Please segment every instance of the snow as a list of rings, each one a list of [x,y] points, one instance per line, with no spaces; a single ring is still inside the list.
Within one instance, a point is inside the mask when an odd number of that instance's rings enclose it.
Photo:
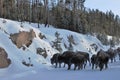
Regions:
[[[97,70],[92,70],[91,68],[87,67],[87,69],[82,70],[78,70],[74,71],[73,69],[68,71],[68,70],[65,69],[67,68],[53,68],[49,70],[45,68],[38,69],[38,70],[36,69],[23,72],[20,72],[16,74],[15,72],[15,74],[11,74],[6,77],[1,77],[1,79],[0,80],[34,80],[32,79],[37,80],[102,80],[100,79],[105,80],[119,80],[120,78],[119,79],[120,69],[120,63],[118,62],[117,62],[113,64],[108,64],[110,65],[109,69],[101,71]]]
[[[109,48],[101,44],[101,42],[94,36],[89,35],[85,35],[74,32],[68,30],[53,28],[54,27],[50,25],[50,27],[44,27],[44,24],[40,24],[40,28],[37,28],[37,24],[35,23],[33,23],[29,24],[28,22],[24,22],[21,28],[21,23],[19,22],[0,18],[0,47],[4,48],[8,54],[8,57],[11,59],[12,63],[8,68],[0,69],[0,80],[81,80],[114,80],[119,80],[120,68],[120,60],[119,62],[117,58],[117,62],[113,63],[109,63],[109,68],[105,70],[105,68],[103,71],[99,71],[99,69],[92,70],[90,66],[88,64],[86,68],[87,69],[73,71],[73,65],[71,69],[72,70],[67,70],[67,68],[53,68],[55,67],[50,64],[50,58],[51,58],[53,54],[57,53],[58,51],[51,47],[52,41],[56,40],[55,36],[55,32],[57,31],[63,39],[61,44],[63,51],[64,51],[68,50],[64,47],[64,42],[67,46],[69,45],[67,37],[70,35],[73,35],[74,40],[77,45],[74,45],[74,51],[81,51],[88,52],[90,55],[95,54],[101,49],[107,50]],[[36,36],[33,40],[31,45],[28,48],[27,46],[25,51],[22,49],[18,49],[12,42],[9,37],[10,37],[10,34],[19,33],[17,32],[24,31],[31,31],[29,30],[33,29],[36,35]],[[47,52],[48,56],[46,59],[43,56],[39,55],[36,54],[36,49],[40,47],[41,48],[45,48]],[[33,67],[27,67],[22,64],[23,59],[24,60],[27,62],[29,62],[28,58],[30,57],[31,58],[31,62],[33,65]],[[91,46],[91,44],[95,44],[99,47],[98,48],[96,52]],[[39,37],[39,33],[41,33],[46,36],[46,39],[40,39]],[[3,23],[3,21],[4,20],[7,22]]]

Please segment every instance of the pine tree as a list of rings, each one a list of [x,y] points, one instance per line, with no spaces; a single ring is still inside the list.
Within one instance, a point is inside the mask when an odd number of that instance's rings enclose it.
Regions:
[[[55,32],[55,37],[56,37],[55,41],[51,41],[53,42],[53,47],[61,53],[62,53],[61,42],[62,38],[61,38],[59,33],[57,32]]]
[[[73,45],[76,45],[75,41],[73,37],[73,35],[69,35],[68,38],[67,36],[69,44],[68,49],[69,51],[73,51],[74,50]]]

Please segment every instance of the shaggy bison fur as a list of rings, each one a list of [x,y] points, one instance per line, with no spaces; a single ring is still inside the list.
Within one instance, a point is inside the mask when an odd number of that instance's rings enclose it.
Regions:
[[[97,64],[98,61],[97,60],[97,55],[95,54],[93,54],[91,58],[92,69],[94,69],[95,65],[97,67],[98,62]]]
[[[116,54],[115,51],[111,48],[109,49],[107,49],[109,50],[105,52],[108,54],[111,61],[112,64],[114,60],[115,63],[116,59],[115,61]]]
[[[68,66],[68,70],[72,69],[71,68],[71,64],[74,64],[74,69],[75,71],[78,66],[78,70],[83,68],[84,60],[84,56],[82,55],[77,54],[76,56],[76,54],[70,58],[69,61]]]
[[[119,61],[120,59],[120,47],[117,48],[117,53],[119,57]]]
[[[70,51],[65,51],[64,53],[63,51],[62,57],[61,55],[60,60],[64,63],[68,65],[68,70],[72,69],[71,68],[71,65],[74,64],[74,69],[75,71],[78,66],[78,69],[82,69],[83,67],[84,61],[86,60],[85,56],[80,54],[81,53],[77,54],[79,53],[75,54],[77,53]]]
[[[98,64],[96,65],[99,66],[100,70],[101,71],[104,67],[105,65],[105,69],[108,68],[109,56],[110,55],[106,54],[106,52],[102,50],[100,50],[99,52],[98,50],[97,56],[97,60],[96,60]]]
[[[88,60],[89,64],[90,65],[91,65],[90,58],[89,59],[89,54],[86,52],[77,51],[76,54],[83,55],[84,57],[85,62],[84,65],[84,69],[86,66]]]
[[[55,64],[55,67],[56,69],[59,62],[59,67],[61,67],[61,60],[58,59],[61,57],[61,54],[57,53],[56,54],[55,53],[51,59],[51,63],[52,65]]]
[[[63,52],[62,56],[58,59],[64,63],[64,68],[66,63],[68,66],[70,58],[74,56],[74,52],[70,51],[67,51]]]

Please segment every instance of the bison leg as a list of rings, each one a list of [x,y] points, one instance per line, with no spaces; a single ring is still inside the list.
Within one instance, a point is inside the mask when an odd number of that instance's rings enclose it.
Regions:
[[[99,65],[98,64],[97,62],[95,65],[96,70],[97,69]]]
[[[92,69],[94,69],[94,63],[92,63]]]
[[[57,64],[58,64],[56,61],[55,65],[56,63],[55,68],[57,68]]]
[[[120,53],[118,55],[119,57],[119,61],[120,59]]]
[[[83,63],[80,64],[80,69],[83,69]]]
[[[107,69],[108,68],[108,64],[106,63],[105,65],[105,69]]]
[[[84,65],[84,69],[85,69],[87,62],[85,60]]]
[[[99,65],[100,71],[102,71],[104,65],[102,63],[100,64]]]
[[[116,62],[115,56],[114,58],[114,62]]]
[[[85,63],[84,66],[84,70],[86,66],[86,65]]]
[[[61,68],[61,63],[59,63],[59,68]]]
[[[113,58],[111,58],[111,63],[113,63]]]
[[[77,65],[75,63],[74,66],[74,70],[76,70]]]
[[[78,66],[78,70],[82,69],[81,68],[81,64],[79,65]]]
[[[68,70],[70,70],[71,66],[71,64],[68,64]]]
[[[88,63],[89,61],[89,66],[91,66],[91,62],[89,58]]]

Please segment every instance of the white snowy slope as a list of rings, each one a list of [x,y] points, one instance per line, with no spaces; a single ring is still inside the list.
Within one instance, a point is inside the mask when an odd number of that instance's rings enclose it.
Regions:
[[[76,44],[75,46],[74,44],[74,51],[83,51],[87,52],[91,55],[92,54],[96,54],[96,52],[93,47],[89,46],[92,44],[96,44],[98,47],[97,51],[102,48],[102,49],[106,50],[107,48],[107,47],[102,45],[100,41],[95,37],[90,35],[84,35],[74,32],[68,30],[60,29],[53,28],[52,26],[48,27],[44,27],[44,24],[41,24],[39,29],[38,27],[37,29],[37,24],[34,23],[30,24],[26,22],[23,23],[23,27],[20,26],[20,22],[4,19],[0,18],[0,47],[4,48],[8,54],[8,57],[11,59],[12,63],[8,68],[0,69],[0,80],[114,80],[120,80],[119,76],[120,72],[120,61],[116,60],[118,61],[114,63],[109,63],[109,68],[100,72],[99,69],[93,70],[91,68],[88,64],[87,67],[87,68],[82,70],[78,70],[74,71],[72,67],[72,69],[68,71],[67,68],[54,68],[50,63],[50,58],[51,58],[53,54],[57,53],[58,51],[53,48],[52,47],[52,41],[56,40],[55,35],[56,30],[59,34],[60,32],[60,36],[62,39],[63,37],[61,45],[63,50],[64,51],[68,50],[64,47],[64,44],[69,45],[67,37],[70,35],[73,35],[74,40]],[[30,29],[33,29],[36,35],[36,37],[34,38],[32,43],[25,51],[16,47],[9,38],[10,36],[10,34],[18,33],[20,31],[30,31]],[[47,51],[48,56],[46,59],[36,53],[36,48],[39,48],[37,47],[45,48],[48,52]],[[22,64],[22,62],[23,60],[28,61],[28,57],[31,57],[31,63],[33,63],[33,67],[27,67]],[[41,33],[45,35],[46,37],[46,39],[40,39],[39,37],[39,33]],[[7,21],[5,22],[7,23],[3,23],[3,20]]]

